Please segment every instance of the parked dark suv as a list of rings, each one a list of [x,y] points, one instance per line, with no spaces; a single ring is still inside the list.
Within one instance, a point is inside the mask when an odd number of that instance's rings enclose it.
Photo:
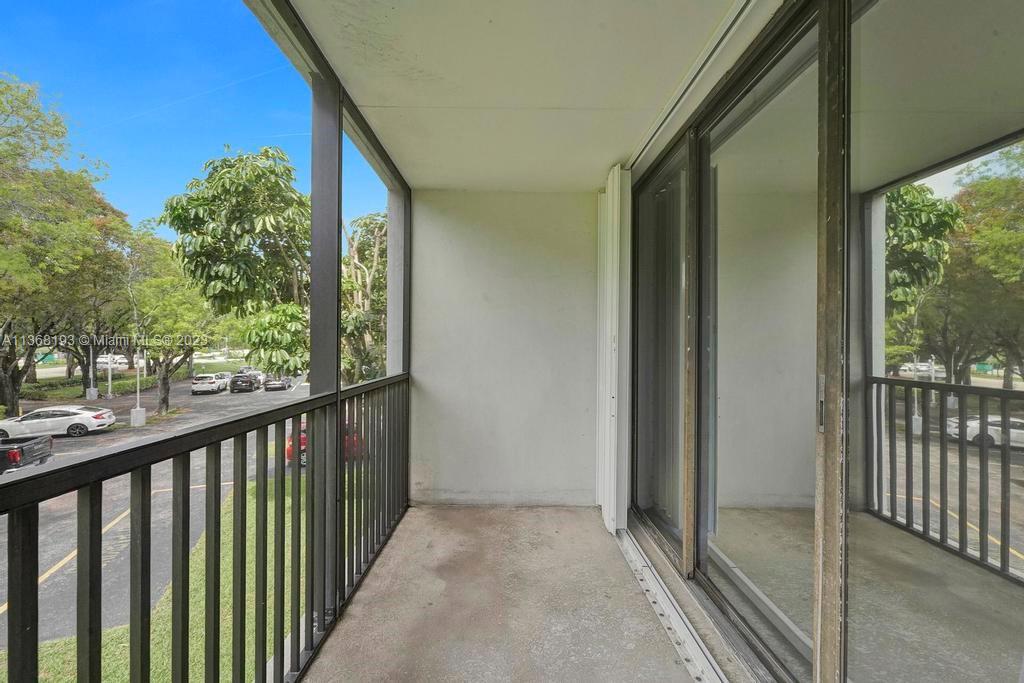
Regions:
[[[232,377],[229,384],[229,389],[230,393],[243,392],[250,392],[255,391],[258,387],[258,381],[254,375],[247,373],[239,373]]]

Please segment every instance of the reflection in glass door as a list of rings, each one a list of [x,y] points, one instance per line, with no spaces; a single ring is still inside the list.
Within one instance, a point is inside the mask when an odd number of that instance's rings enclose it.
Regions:
[[[818,81],[816,32],[812,30],[794,45],[702,138],[703,170],[709,180],[705,187],[705,306],[711,322],[702,409],[706,414],[699,570],[767,649],[762,652],[776,670],[804,681],[811,676],[811,654],[816,446],[817,242],[817,147]]]
[[[683,416],[682,393],[684,366],[683,262],[685,158],[681,147],[637,194],[636,260],[636,396],[634,504],[673,548],[680,548],[683,536],[682,489]]]

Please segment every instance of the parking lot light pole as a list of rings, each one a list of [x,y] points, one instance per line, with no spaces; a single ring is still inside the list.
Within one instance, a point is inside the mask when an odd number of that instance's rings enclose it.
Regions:
[[[107,353],[108,387],[108,391],[106,396],[107,400],[113,399],[112,386],[112,375],[113,361],[112,354]]]
[[[130,425],[133,427],[140,427],[145,425],[146,421],[146,410],[141,405],[141,376],[138,362],[136,362],[136,407],[130,411]],[[143,368],[145,363],[145,351],[143,351]]]
[[[89,386],[86,390],[86,400],[96,400],[98,397],[98,391],[95,385],[96,380],[95,375],[95,365],[93,359],[93,349],[91,343],[89,346],[89,365],[88,369],[89,375]],[[83,368],[83,372],[87,371]]]

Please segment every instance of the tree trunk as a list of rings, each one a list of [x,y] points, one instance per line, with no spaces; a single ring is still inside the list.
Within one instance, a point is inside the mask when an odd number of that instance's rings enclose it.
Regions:
[[[24,382],[27,383],[38,383],[36,364],[34,359],[25,375]]]
[[[2,395],[7,417],[17,416],[20,406],[20,387],[10,374],[4,372],[0,372],[0,397]]]
[[[73,379],[75,371],[78,365],[77,361],[71,353],[65,353],[65,360],[66,364],[65,369],[65,379]]]
[[[1014,387],[1014,373],[1010,362],[1006,362],[1003,369],[1003,373],[1002,388],[1012,390]]]
[[[88,362],[88,357],[78,362],[81,369],[81,382],[83,390],[83,397],[87,389],[91,388],[91,382],[93,374],[94,366]]]
[[[156,367],[158,392],[158,414],[163,415],[169,413],[169,397],[171,385],[170,380],[169,364],[160,362]]]

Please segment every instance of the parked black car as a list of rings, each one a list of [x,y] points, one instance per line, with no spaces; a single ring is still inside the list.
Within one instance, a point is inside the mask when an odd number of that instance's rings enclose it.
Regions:
[[[273,377],[266,380],[264,384],[264,390],[267,391],[286,390],[292,388],[292,378],[287,376],[282,376],[278,377]]]
[[[233,376],[230,381],[229,386],[230,393],[243,392],[251,392],[257,390],[259,386],[257,379],[254,375],[247,373],[241,373]]]
[[[52,454],[53,436],[42,436],[34,439],[24,439],[0,440],[0,474],[8,470],[16,469],[31,464],[40,465],[48,461]]]

